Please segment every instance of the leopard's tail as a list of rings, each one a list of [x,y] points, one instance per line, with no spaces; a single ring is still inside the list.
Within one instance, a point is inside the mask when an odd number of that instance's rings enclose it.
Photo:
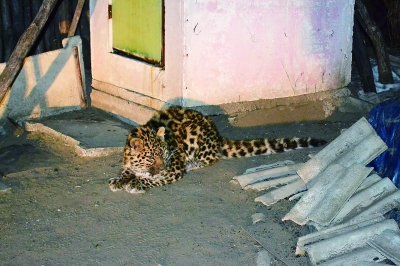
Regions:
[[[284,152],[296,149],[309,148],[321,146],[327,143],[326,140],[310,138],[287,138],[265,139],[243,140],[232,140],[224,138],[223,139],[221,151],[224,158],[247,157],[255,156],[260,155],[268,155],[270,154]]]

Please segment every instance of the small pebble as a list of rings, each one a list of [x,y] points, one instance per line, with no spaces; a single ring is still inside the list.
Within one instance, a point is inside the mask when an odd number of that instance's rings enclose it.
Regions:
[[[266,250],[262,250],[258,252],[257,261],[257,266],[267,266],[271,265],[271,260],[269,256],[269,254]]]
[[[265,221],[265,215],[262,213],[256,213],[251,216],[253,224],[257,224],[256,223]]]

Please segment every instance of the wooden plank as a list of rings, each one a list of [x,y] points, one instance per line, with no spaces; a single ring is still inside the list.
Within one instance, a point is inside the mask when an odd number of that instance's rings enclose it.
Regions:
[[[75,32],[80,18],[85,1],[86,0],[79,0],[77,4],[77,5],[72,22],[68,33],[68,37],[71,37],[75,35]]]
[[[363,36],[358,22],[355,18],[354,22],[353,39],[353,54],[357,67],[364,92],[376,92],[376,88],[373,75],[372,68],[366,48],[364,42]]]
[[[1,103],[6,93],[11,87],[17,76],[22,67],[24,59],[30,50],[33,44],[36,40],[42,29],[53,9],[58,0],[44,0],[38,13],[33,21],[26,31],[23,34],[19,40],[5,68],[0,76],[0,103]],[[0,1],[1,2],[8,2],[6,1]]]
[[[78,24],[78,28],[79,32],[75,34],[80,34],[82,41],[82,50],[84,57],[83,56],[85,70],[86,69],[91,69],[90,46],[90,22],[89,5],[89,1],[85,1],[83,8],[82,14]]]
[[[379,28],[376,24],[370,17],[366,8],[361,0],[356,0],[356,4],[355,15],[357,20],[367,33],[371,39],[374,47],[378,63],[379,82],[383,84],[390,84],[394,83],[388,54],[387,47],[381,32]]]
[[[81,64],[79,56],[79,50],[77,46],[73,46],[75,47],[72,47],[72,52],[74,59],[76,68],[75,66],[75,69],[77,78],[79,86],[80,96],[81,106],[82,108],[86,108],[88,105],[86,97],[85,85],[83,79],[81,72],[82,74]]]

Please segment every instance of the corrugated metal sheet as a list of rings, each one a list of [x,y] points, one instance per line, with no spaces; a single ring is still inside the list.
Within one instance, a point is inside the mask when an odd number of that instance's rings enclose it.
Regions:
[[[291,220],[297,224],[304,225],[308,222],[311,221],[324,226],[328,226],[344,205],[360,185],[364,179],[368,176],[372,169],[358,164],[353,165],[347,168],[337,164],[332,164],[318,175],[318,179],[310,189],[303,195],[299,201],[282,220]]]
[[[269,189],[264,195],[257,197],[255,201],[261,202],[268,206],[282,199],[293,195],[291,199],[300,198],[296,205],[285,216],[282,220],[291,220],[299,225],[311,224],[320,231],[299,238],[296,253],[301,254],[307,253],[313,265],[368,265],[391,257],[393,253],[384,254],[379,249],[368,244],[376,240],[382,249],[390,249],[383,246],[384,238],[391,236],[382,235],[384,231],[393,234],[399,234],[399,228],[396,221],[384,219],[383,214],[400,205],[400,192],[388,178],[382,178],[375,174],[369,175],[373,169],[365,166],[384,151],[387,147],[364,117],[362,118],[297,170],[297,175],[288,172],[287,168],[275,168],[272,179],[264,178],[253,179],[241,176],[234,177],[244,188],[258,190]],[[400,240],[389,243],[393,250],[400,250]],[[238,180],[247,180],[244,184]],[[253,177],[258,173],[252,173]]]
[[[293,161],[288,160],[276,163],[268,165],[263,165],[255,168],[247,169],[243,175],[233,177],[233,179],[238,181],[241,186],[246,189],[247,186],[253,184],[268,181],[274,180],[278,179],[292,175],[297,175],[296,171],[304,164],[301,163],[296,165]]]
[[[398,248],[400,247],[400,234],[398,230],[396,230],[386,229],[377,236],[375,238],[368,240],[368,244],[378,251],[383,254],[387,257],[393,262],[397,265],[400,265],[400,253]]]
[[[305,184],[296,173],[296,170],[300,168],[304,164],[300,163],[296,164],[292,161],[287,160],[268,165],[264,165],[254,168],[249,169],[242,175],[232,177],[245,189],[254,189],[258,191],[274,188],[274,189],[262,196],[255,199],[256,202],[261,202],[266,205],[269,206],[295,193],[299,190],[306,190]]]
[[[383,199],[395,192],[398,191],[395,185],[387,178],[380,179],[379,177],[379,181],[364,189],[353,195],[340,211],[331,224],[333,225],[338,224],[349,221],[354,218],[373,205],[376,205],[380,207],[373,209],[384,209],[381,204]],[[375,174],[370,176],[376,176]]]
[[[351,265],[350,258],[352,258],[353,263],[358,263],[360,260],[374,262],[383,260],[387,257],[381,255],[368,245],[368,241],[372,239],[387,229],[394,230],[396,233],[400,231],[395,220],[384,220],[379,222],[368,225],[352,230],[343,230],[334,231],[334,235],[330,230],[331,237],[322,240],[305,246],[303,247],[306,251],[311,261],[315,265],[319,265],[323,263],[330,265]],[[354,255],[361,251],[362,256]],[[343,264],[337,264],[338,261],[346,262]],[[320,231],[320,235],[324,235],[324,231]],[[344,257],[347,260],[343,260]]]
[[[386,144],[385,144],[365,118],[360,118],[356,123],[346,130],[337,138],[318,153],[301,168],[297,172],[306,184],[307,183],[322,172],[329,166],[332,164],[337,164],[345,167],[349,167],[354,164],[366,165],[388,148]]]
[[[364,227],[378,223],[383,221],[386,219],[381,215],[375,215],[375,216],[365,220],[358,222],[351,222],[345,223],[319,231],[312,233],[299,237],[297,244],[296,251],[296,255],[305,255],[305,247],[314,243],[322,241],[322,240],[332,238],[338,235],[344,235],[350,232],[358,229]]]

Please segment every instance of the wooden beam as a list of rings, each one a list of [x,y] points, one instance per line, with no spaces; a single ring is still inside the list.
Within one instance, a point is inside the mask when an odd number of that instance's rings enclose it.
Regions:
[[[72,52],[74,59],[76,68],[75,69],[77,78],[79,85],[79,89],[81,106],[82,108],[86,108],[88,105],[86,97],[85,89],[85,85],[83,82],[82,72],[80,60],[79,55],[79,50],[77,46],[73,46],[75,47],[72,47]]]
[[[368,13],[367,9],[361,0],[356,0],[356,10],[355,15],[357,20],[367,33],[371,39],[373,44],[377,59],[378,65],[379,78],[379,82],[383,84],[389,84],[394,83],[387,48],[383,36],[379,28],[376,24],[370,17]]]
[[[68,37],[71,37],[75,35],[75,33],[83,8],[85,1],[86,0],[78,0],[77,6],[75,11],[74,15],[70,28],[69,27]]]
[[[376,88],[373,75],[372,68],[365,44],[364,43],[363,33],[361,31],[359,23],[356,18],[354,21],[353,34],[353,56],[356,63],[362,85],[364,92],[376,92]],[[357,10],[354,12],[358,12]]]
[[[58,0],[44,0],[35,18],[31,24],[28,28],[23,34],[20,38],[5,68],[0,76],[0,103],[1,103],[6,93],[11,87],[22,67],[24,59],[29,52],[33,44],[36,40],[53,9]]]

